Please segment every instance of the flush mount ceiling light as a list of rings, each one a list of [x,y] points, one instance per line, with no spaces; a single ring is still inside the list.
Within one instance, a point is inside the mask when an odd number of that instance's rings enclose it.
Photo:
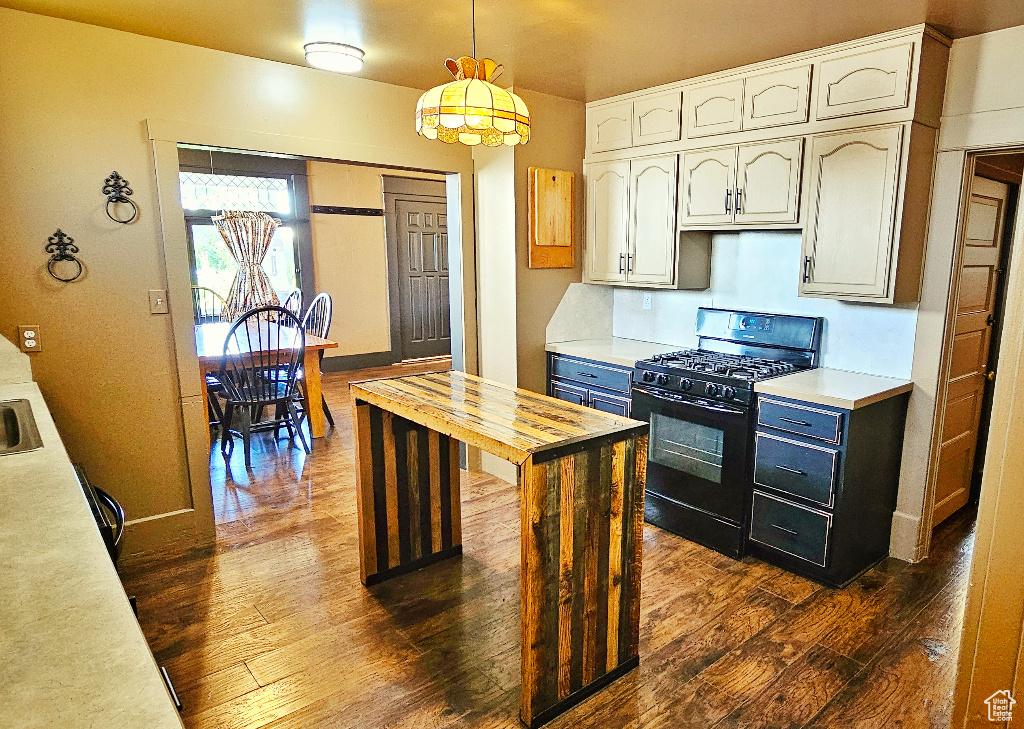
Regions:
[[[477,60],[475,34],[475,0],[472,0],[472,57],[461,57],[457,61],[450,58],[444,63],[456,80],[428,90],[420,97],[416,110],[416,131],[423,137],[472,146],[478,145],[493,146],[524,144],[529,141],[530,121],[528,108],[520,97],[491,83],[500,74],[502,67],[489,58]]]
[[[307,62],[314,67],[330,71],[344,73],[351,73],[359,71],[363,66],[364,50],[351,45],[333,42],[312,42],[304,45],[305,55]]]

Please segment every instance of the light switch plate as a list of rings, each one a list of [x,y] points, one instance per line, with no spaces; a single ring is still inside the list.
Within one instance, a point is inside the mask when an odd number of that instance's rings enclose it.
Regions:
[[[167,299],[167,290],[149,290],[150,314],[169,314]]]
[[[645,310],[650,310],[652,307],[652,294],[648,292],[643,294],[643,301],[642,308]]]
[[[39,335],[39,325],[19,325],[18,329],[19,337],[19,347],[22,352],[32,353],[41,351],[41,341]]]

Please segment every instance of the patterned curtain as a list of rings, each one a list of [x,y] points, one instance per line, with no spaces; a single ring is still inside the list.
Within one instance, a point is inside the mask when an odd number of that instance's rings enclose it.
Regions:
[[[226,300],[226,305],[233,318],[259,306],[279,305],[279,300],[262,266],[263,261],[270,247],[273,236],[281,221],[263,212],[239,211],[227,211],[211,219],[221,235],[238,266],[236,273]]]

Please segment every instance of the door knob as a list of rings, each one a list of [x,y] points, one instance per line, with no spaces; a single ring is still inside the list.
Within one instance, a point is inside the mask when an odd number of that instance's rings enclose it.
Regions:
[[[994,381],[996,375],[995,371],[988,371],[986,375],[986,379],[991,382],[992,381]]]

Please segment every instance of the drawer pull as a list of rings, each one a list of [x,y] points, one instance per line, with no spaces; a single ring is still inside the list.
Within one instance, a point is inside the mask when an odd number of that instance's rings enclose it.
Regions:
[[[776,524],[772,524],[773,529],[774,528],[795,536],[798,535],[798,532],[781,526]]]
[[[591,378],[596,378],[597,376],[596,374],[590,373],[580,372],[575,373],[579,376]]]
[[[806,421],[800,420],[792,419],[782,416],[778,418],[781,421],[805,427],[811,427],[812,424]]]
[[[781,464],[776,464],[775,468],[786,472],[795,474],[803,476],[807,476],[806,472],[801,470],[792,468]]]

